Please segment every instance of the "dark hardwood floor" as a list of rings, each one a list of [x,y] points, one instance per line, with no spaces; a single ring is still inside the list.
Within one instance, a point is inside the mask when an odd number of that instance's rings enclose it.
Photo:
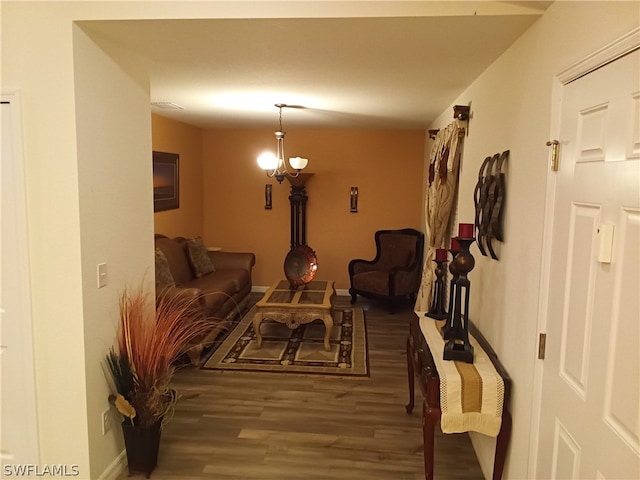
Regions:
[[[365,309],[370,357],[370,378],[351,379],[291,374],[205,371],[191,366],[181,369],[176,376],[175,385],[182,397],[171,420],[163,430],[158,465],[151,479],[277,480],[329,479],[360,480],[424,480],[421,419],[421,395],[416,385],[416,407],[410,416],[405,411],[408,395],[405,346],[410,308],[390,314],[387,306],[358,298],[356,305]],[[467,434],[445,435],[439,433],[436,438],[435,475],[437,479],[482,479],[482,474]],[[349,306],[349,297],[337,297],[336,306]],[[126,471],[118,479],[128,478]]]

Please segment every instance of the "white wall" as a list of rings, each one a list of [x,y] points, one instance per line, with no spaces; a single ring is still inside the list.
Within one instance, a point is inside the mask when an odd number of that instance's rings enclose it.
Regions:
[[[89,471],[89,451],[87,427],[83,316],[78,178],[76,148],[75,111],[71,24],[62,22],[56,11],[48,11],[35,4],[19,5],[20,14],[14,15],[13,5],[2,3],[2,88],[16,88],[22,92],[25,167],[27,180],[27,198],[33,301],[33,320],[37,400],[41,463],[77,464],[83,474]]]
[[[73,24],[73,19],[107,15],[108,9],[80,4],[2,3],[2,87],[21,90],[23,100],[24,146],[30,243],[37,401],[41,464],[78,465],[80,479],[99,478],[123,449],[119,428],[102,437],[100,414],[107,406],[108,390],[100,364],[113,341],[118,314],[118,296],[124,285],[137,285],[145,274],[152,276],[153,226],[151,171],[151,135],[148,85],[143,63],[116,49],[105,52]],[[108,263],[109,285],[99,291],[96,287],[96,263]]]
[[[534,371],[536,365],[538,310],[544,207],[549,154],[546,142],[551,139],[551,97],[554,75],[567,66],[632,29],[639,23],[640,10],[637,2],[555,2],[545,14],[472,84],[451,105],[471,103],[472,116],[465,144],[461,170],[458,221],[472,223],[474,219],[473,193],[481,163],[488,156],[510,150],[508,170],[505,218],[505,242],[498,248],[499,262],[482,256],[476,246],[472,247],[477,266],[471,273],[470,317],[480,328],[495,349],[513,381],[512,413],[514,422],[505,478],[518,479],[532,478],[527,470],[529,457],[536,446],[530,444]],[[493,463],[494,440],[480,435],[471,436],[485,475],[489,479]],[[452,107],[443,112],[430,128],[441,128],[452,121]]]
[[[153,256],[153,221],[150,98],[146,62],[119,48],[103,43],[100,47],[78,27],[74,25],[74,56],[78,168],[82,262],[86,392],[91,478],[97,478],[123,449],[121,430],[114,420],[112,430],[103,437],[101,414],[109,406],[107,398],[110,392],[104,379],[102,365],[115,336],[118,314],[118,297],[124,286],[137,287],[144,279],[151,293],[154,289]],[[97,264],[107,263],[108,285],[97,289]]]

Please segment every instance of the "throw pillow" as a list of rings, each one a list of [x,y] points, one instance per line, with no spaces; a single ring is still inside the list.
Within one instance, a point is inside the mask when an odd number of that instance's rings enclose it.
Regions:
[[[175,286],[175,281],[170,270],[167,258],[161,250],[156,248],[155,251],[155,268],[156,290],[158,292],[166,288],[170,288]]]
[[[201,238],[199,237],[187,239],[186,244],[188,257],[189,259],[195,275],[199,278],[207,274],[215,271],[214,265],[213,265]]]

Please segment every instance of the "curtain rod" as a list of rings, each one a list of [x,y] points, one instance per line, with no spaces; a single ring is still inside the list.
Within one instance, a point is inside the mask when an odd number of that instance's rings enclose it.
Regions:
[[[463,121],[468,121],[470,114],[470,105],[455,105],[453,108],[454,114],[454,118]],[[440,129],[428,129],[429,138],[433,140],[436,136]]]

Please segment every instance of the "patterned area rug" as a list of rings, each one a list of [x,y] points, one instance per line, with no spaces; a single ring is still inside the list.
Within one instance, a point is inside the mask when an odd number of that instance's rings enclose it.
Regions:
[[[369,376],[366,326],[364,314],[361,308],[337,309],[332,311],[334,323],[330,338],[330,351],[325,351],[323,343],[325,331],[325,325],[320,319],[291,330],[286,325],[267,319],[263,320],[260,328],[263,338],[262,348],[257,349],[252,322],[255,311],[255,306],[243,318],[213,350],[212,354],[201,368],[205,369],[231,371],[256,371],[350,376]]]

